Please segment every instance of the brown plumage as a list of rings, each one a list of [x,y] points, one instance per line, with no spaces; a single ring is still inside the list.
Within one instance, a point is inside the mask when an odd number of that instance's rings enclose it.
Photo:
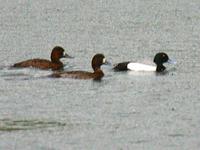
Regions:
[[[64,49],[61,47],[57,46],[55,47],[54,47],[51,53],[51,62],[50,60],[42,59],[32,59],[20,62],[13,65],[13,67],[19,68],[30,67],[42,69],[47,69],[58,70],[63,69],[63,63],[59,60],[62,58],[72,58],[69,55],[65,54],[64,53]]]
[[[103,54],[97,54],[93,57],[92,62],[92,67],[94,71],[94,72],[78,71],[61,72],[57,72],[51,75],[51,77],[59,78],[61,77],[66,78],[83,79],[89,79],[100,80],[104,75],[104,74],[100,67],[104,64],[108,64],[108,63],[105,58]]]

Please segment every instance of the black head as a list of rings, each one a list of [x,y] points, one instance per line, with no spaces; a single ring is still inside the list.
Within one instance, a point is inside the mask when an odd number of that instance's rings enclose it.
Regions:
[[[167,54],[162,52],[161,53],[157,53],[154,58],[154,63],[157,63],[155,64],[160,65],[164,63],[168,62],[169,58]]]
[[[169,58],[167,54],[163,52],[159,53],[157,53],[154,58],[154,62],[157,66],[156,70],[157,72],[161,72],[165,70],[166,68],[167,67],[163,66],[163,62],[164,63],[168,62]]]
[[[58,46],[54,47],[51,53],[51,60],[55,62],[59,61],[60,58],[72,58],[72,57],[65,53],[64,54],[64,49],[62,47]]]
[[[92,62],[92,67],[94,71],[98,69],[100,69],[101,65],[109,63],[106,61],[106,60],[105,56],[102,54],[97,54],[93,57]]]

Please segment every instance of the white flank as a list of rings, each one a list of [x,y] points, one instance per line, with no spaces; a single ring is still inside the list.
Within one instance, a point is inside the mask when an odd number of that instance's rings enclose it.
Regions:
[[[129,70],[138,71],[156,71],[156,66],[142,64],[140,63],[129,63],[127,66],[127,67]]]

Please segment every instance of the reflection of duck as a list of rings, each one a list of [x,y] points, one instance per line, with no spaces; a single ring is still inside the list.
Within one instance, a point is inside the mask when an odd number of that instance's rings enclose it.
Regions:
[[[93,79],[97,80],[101,79],[104,75],[104,74],[100,67],[104,64],[108,64],[108,62],[106,60],[105,56],[102,54],[97,54],[93,57],[92,62],[92,67],[94,71],[94,72],[78,71],[62,72],[58,72],[51,75],[51,77],[55,77],[58,78],[60,77],[67,78],[84,79]]]
[[[128,70],[137,71],[152,71],[161,72],[165,70],[167,68],[162,64],[167,62],[170,63],[176,63],[174,62],[173,61],[169,59],[168,55],[166,53],[160,52],[162,53],[157,53],[154,58],[154,62],[156,65],[157,66],[153,66],[139,63],[129,62],[124,62],[116,64],[113,69],[116,71],[124,71]]]
[[[54,47],[51,53],[51,62],[50,60],[42,59],[32,59],[20,62],[13,65],[13,67],[20,68],[28,67],[32,67],[42,69],[49,69],[56,70],[63,69],[63,63],[59,60],[62,58],[72,58],[72,57],[64,53],[64,49],[61,47],[57,46],[55,47]]]

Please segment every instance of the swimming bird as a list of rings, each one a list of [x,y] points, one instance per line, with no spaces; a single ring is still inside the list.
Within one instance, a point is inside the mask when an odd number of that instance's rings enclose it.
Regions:
[[[60,72],[52,73],[54,74],[50,75],[50,77],[61,78],[66,78],[83,79],[89,79],[100,80],[104,75],[103,71],[101,69],[101,65],[105,64],[109,64],[104,55],[102,54],[96,54],[93,58],[91,64],[94,71],[95,72],[79,71],[74,71],[64,72]]]
[[[62,58],[72,58],[72,57],[65,53],[64,54],[64,49],[62,47],[58,46],[57,46],[55,47],[54,47],[51,53],[51,60],[41,59],[39,58],[26,60],[18,63],[15,63],[12,67],[18,68],[33,67],[33,68],[46,69],[58,70],[63,69],[64,65],[63,64],[60,60]]]
[[[149,65],[138,63],[133,62],[129,61],[116,64],[115,64],[113,69],[116,71],[125,71],[129,70],[138,71],[150,71],[163,72],[166,68],[163,64],[168,62],[169,63],[174,64],[175,62],[170,59],[169,58],[167,54],[163,52],[159,52],[161,53],[157,53],[154,58],[154,64],[155,62],[156,66]]]

